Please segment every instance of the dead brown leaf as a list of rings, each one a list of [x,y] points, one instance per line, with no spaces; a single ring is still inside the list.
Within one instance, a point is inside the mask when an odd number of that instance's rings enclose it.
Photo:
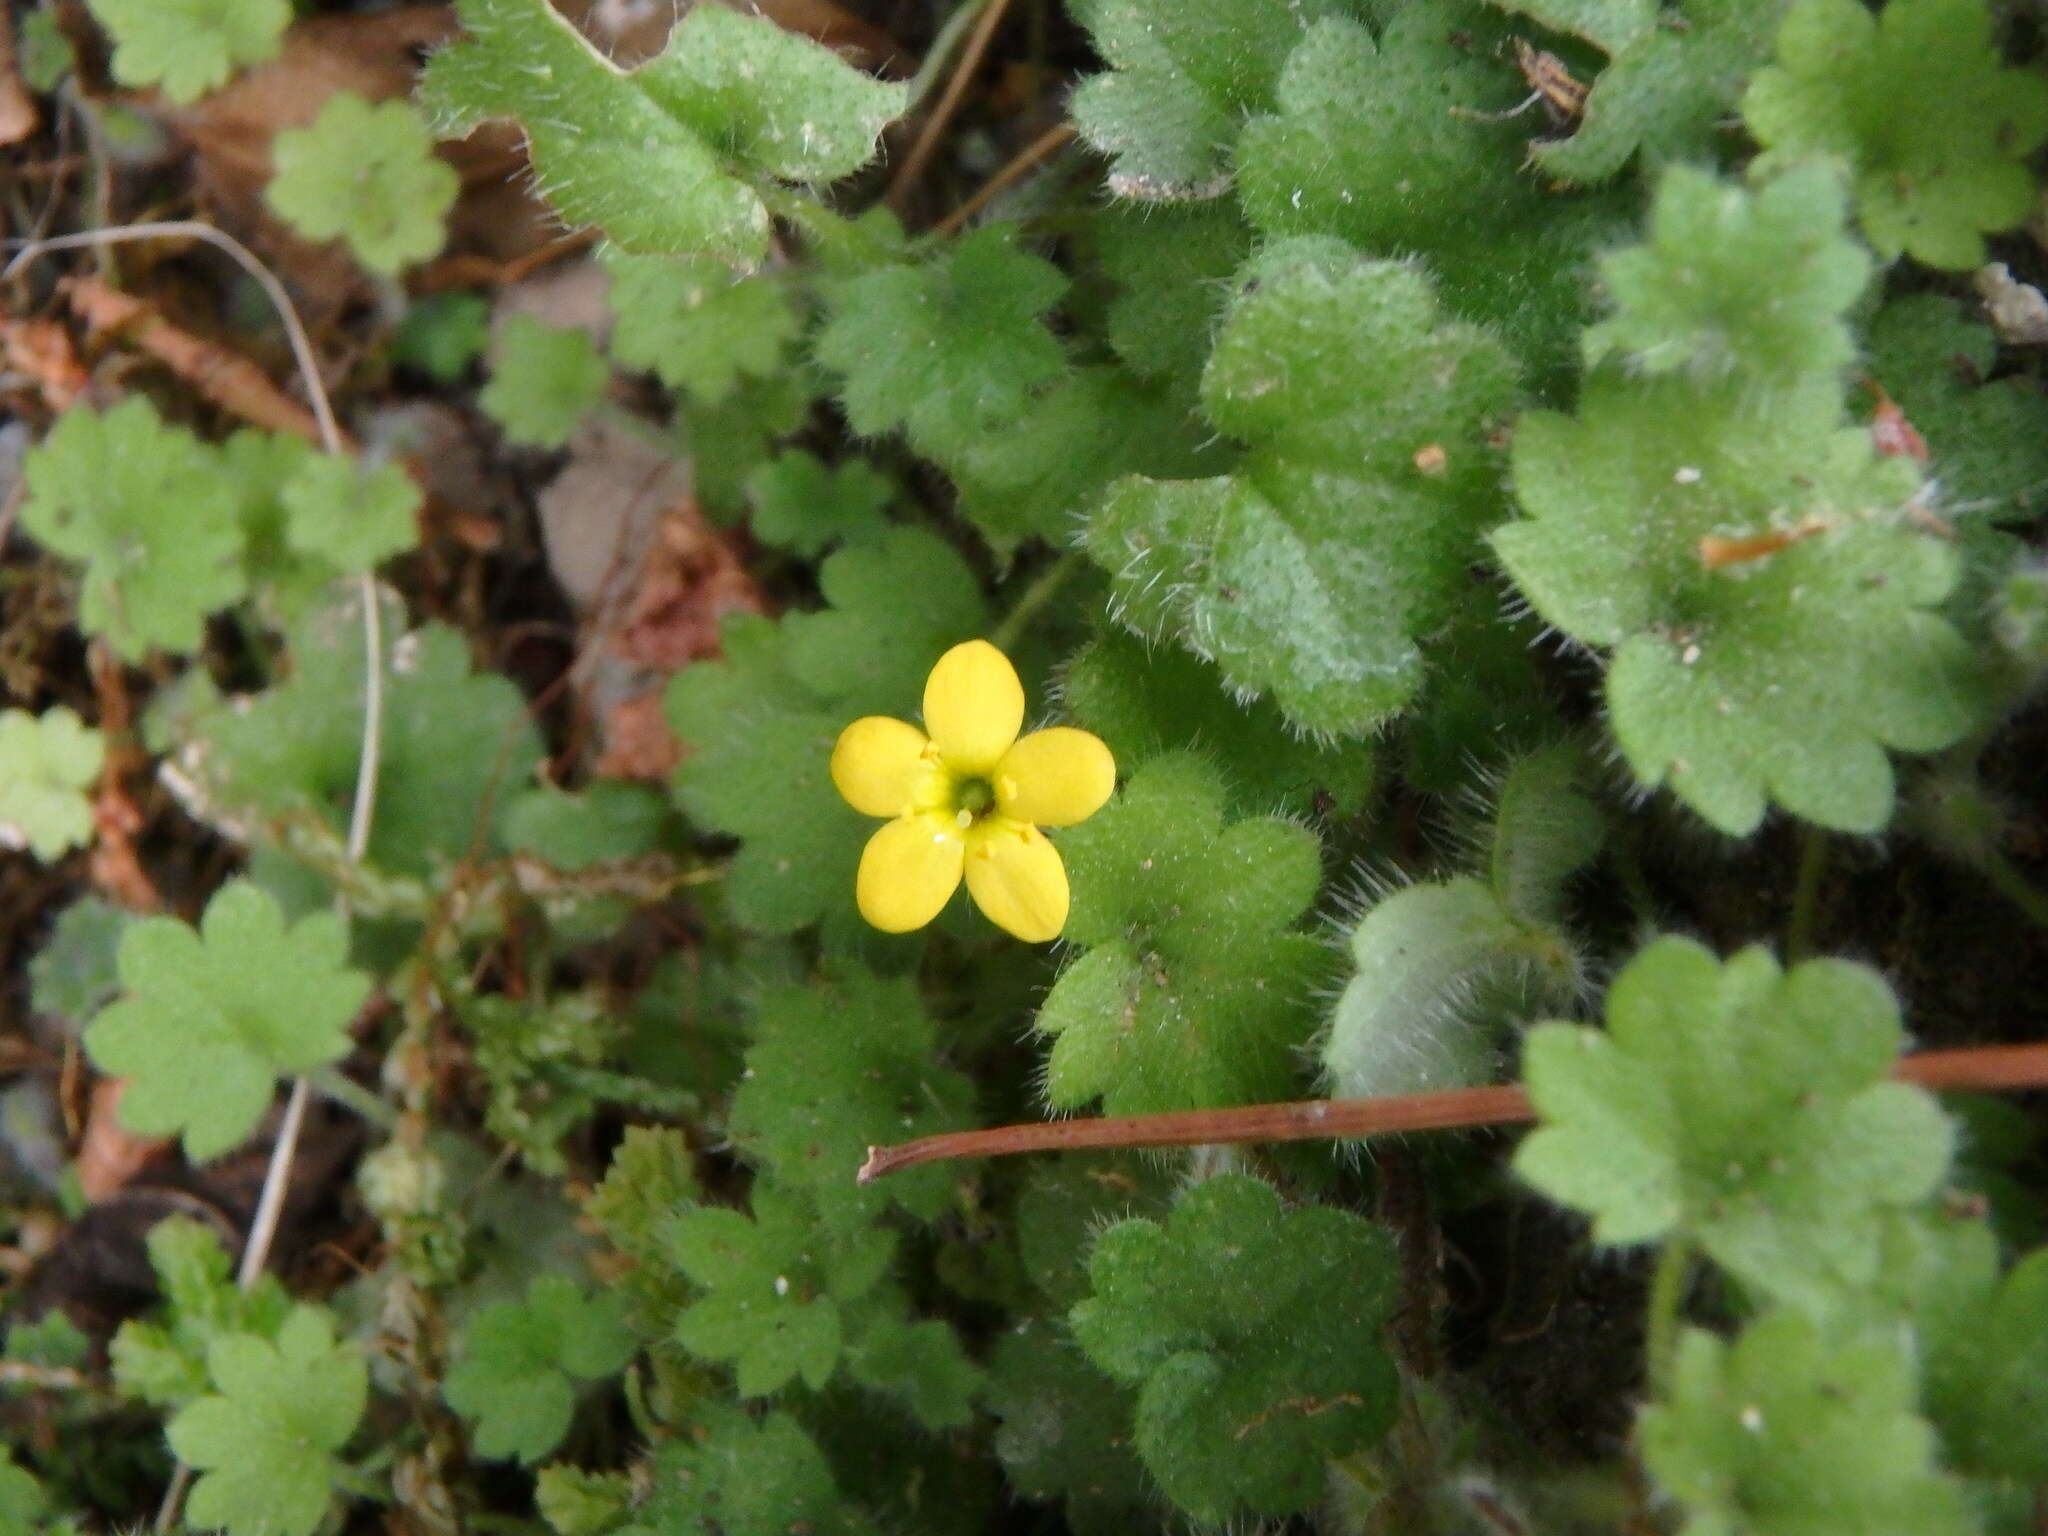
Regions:
[[[283,393],[256,364],[220,344],[191,334],[165,319],[143,301],[88,275],[67,279],[60,287],[70,307],[94,333],[113,333],[120,340],[157,358],[212,402],[253,425],[294,434],[318,444],[322,433],[311,412]]]
[[[664,710],[661,690],[657,689],[620,699],[603,723],[604,750],[591,769],[597,777],[664,782],[684,756],[684,747],[669,727]]]
[[[84,394],[90,380],[72,346],[69,335],[62,325],[45,319],[10,320],[0,316],[0,367],[23,374],[34,381],[50,411],[60,414]]]
[[[692,501],[672,508],[664,515],[624,619],[611,638],[612,651],[624,659],[665,673],[697,660],[719,654],[720,627],[730,612],[762,613],[763,597],[727,539],[705,520]]]
[[[167,1153],[173,1142],[168,1138],[146,1137],[127,1130],[118,1119],[118,1106],[125,1088],[125,1078],[102,1078],[95,1083],[75,1165],[82,1193],[90,1204],[105,1200],[128,1185],[147,1166]]]
[[[0,25],[0,146],[18,143],[34,132],[39,122],[38,110],[20,75],[16,62],[13,27]]]

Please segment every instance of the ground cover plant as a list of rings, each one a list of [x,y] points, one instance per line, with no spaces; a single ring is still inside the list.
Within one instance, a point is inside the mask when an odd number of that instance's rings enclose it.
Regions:
[[[2048,1085],[2048,394],[2048,40],[2036,9],[1986,0],[763,0],[758,4],[43,0],[0,33],[0,1197],[0,1530],[764,1536],[1284,1529],[1380,1536],[2038,1533],[2048,1493],[2048,1187],[2035,1089]]]

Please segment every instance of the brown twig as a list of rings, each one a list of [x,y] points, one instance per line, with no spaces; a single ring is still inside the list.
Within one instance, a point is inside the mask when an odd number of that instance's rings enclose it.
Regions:
[[[590,248],[599,239],[599,230],[591,228],[567,232],[515,258],[502,260],[475,253],[461,253],[440,258],[410,275],[407,286],[416,294],[482,287],[502,287],[518,282],[552,264]]]
[[[143,301],[91,276],[76,276],[59,285],[71,309],[95,332],[118,332],[121,339],[157,358],[212,402],[253,425],[276,431],[288,432],[315,443],[322,442],[322,431],[314,414],[284,394],[256,364],[218,344],[197,337],[164,319]]]
[[[925,1162],[1041,1151],[1114,1148],[1157,1148],[1234,1143],[1356,1139],[1386,1133],[1521,1124],[1534,1118],[1527,1095],[1519,1085],[1498,1085],[1359,1100],[1323,1100],[1265,1104],[1238,1108],[1010,1125],[987,1130],[941,1134],[890,1147],[872,1147],[856,1178],[863,1183]],[[2048,1086],[2048,1041],[2017,1045],[1969,1047],[1902,1058],[1895,1077],[1932,1090],[2001,1090]]]
[[[884,202],[898,213],[921,176],[964,96],[996,31],[1007,12],[1009,0],[986,0],[938,103],[924,123],[912,147],[888,188]]]
[[[1074,138],[1076,131],[1071,123],[1062,121],[1032,140],[961,205],[934,226],[934,233],[943,237],[955,234],[997,197]]]

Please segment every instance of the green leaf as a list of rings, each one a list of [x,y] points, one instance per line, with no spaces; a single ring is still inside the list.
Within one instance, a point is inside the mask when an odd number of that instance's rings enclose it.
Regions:
[[[1732,1532],[1789,1533],[1910,1531],[1928,1536],[1959,1536],[1977,1530],[1958,1482],[1936,1470],[1934,1435],[1915,1411],[1914,1371],[1896,1339],[1868,1339],[1829,1345],[1810,1321],[1794,1313],[1777,1313],[1751,1323],[1731,1345],[1701,1331],[1687,1329],[1680,1341],[1668,1398],[1645,1409],[1638,1429],[1643,1458],[1654,1478],[1686,1507],[1686,1536],[1719,1536]]]
[[[88,1365],[93,1343],[60,1307],[53,1307],[35,1322],[16,1321],[7,1329],[4,1356],[8,1362],[48,1368],[82,1368]]]
[[[395,362],[420,370],[438,384],[451,385],[461,380],[488,343],[490,332],[491,300],[474,293],[424,294],[410,301],[391,341],[391,354]]]
[[[90,0],[90,9],[115,42],[111,68],[116,80],[133,87],[159,86],[172,101],[184,106],[226,82],[237,69],[276,58],[292,15],[288,0]]]
[[[791,1536],[792,1531],[822,1536],[874,1536],[874,1523],[842,1496],[823,1453],[791,1415],[775,1410],[756,1420],[737,1407],[706,1400],[697,1405],[688,1432],[663,1444],[654,1457],[653,1492],[641,1512],[643,1523],[633,1529],[645,1536]]]
[[[1373,256],[1406,260],[1421,252],[1447,307],[1461,318],[1489,326],[1520,355],[1533,379],[1564,379],[1588,295],[1591,253],[1634,224],[1636,208],[1618,198],[1560,198],[1525,172],[1525,130],[1507,116],[1525,89],[1505,60],[1510,43],[1500,16],[1471,0],[1429,0],[1397,8],[1377,38],[1355,22],[1334,16],[1316,24],[1288,61],[1277,93],[1277,110],[1248,124],[1239,147],[1239,192],[1248,219],[1268,239],[1308,235],[1335,236]]]
[[[1674,162],[1713,162],[1729,149],[1728,119],[1751,70],[1764,60],[1786,0],[1690,0],[1665,8],[1649,0],[1493,0],[1503,8],[1582,39],[1610,56],[1588,92],[1578,124],[1568,137],[1532,142],[1529,159],[1549,176],[1580,184],[1607,180],[1639,153],[1650,171]]]
[[[1003,1335],[991,1357],[988,1408],[999,1422],[993,1446],[1011,1486],[1031,1500],[1065,1500],[1069,1523],[1076,1531],[1130,1530],[1150,1500],[1144,1470],[1133,1447],[1134,1393],[1092,1366],[1062,1327],[1035,1318]]]
[[[1396,890],[1365,913],[1349,938],[1355,970],[1338,1000],[1319,1056],[1334,1097],[1361,1098],[1471,1086],[1494,1080],[1506,1025],[1571,1003],[1580,958],[1559,930],[1517,919],[1486,884],[1470,875]]]
[[[829,467],[808,451],[796,449],[781,453],[748,476],[745,487],[753,510],[752,527],[758,539],[813,557],[835,544],[861,542],[878,536],[886,526],[883,515],[896,494],[895,485],[866,459],[855,457]]]
[[[840,730],[862,714],[910,715],[930,667],[952,644],[983,632],[988,618],[977,580],[951,547],[926,530],[897,526],[870,544],[838,551],[821,566],[820,583],[830,608],[787,616],[779,626],[750,616],[727,619],[722,660],[698,663],[677,673],[667,691],[668,716],[679,737],[693,748],[676,773],[677,801],[698,825],[743,838],[724,886],[741,924],[766,933],[787,933],[829,913],[853,923],[852,884],[861,845],[874,826],[847,807],[829,780],[829,757]],[[902,601],[905,591],[919,594],[914,606]]]
[[[1278,7],[1259,0],[1189,0],[1164,11],[1141,0],[1076,0],[1071,10],[1111,69],[1084,81],[1068,107],[1084,139],[1113,161],[1107,184],[1113,195],[1144,200],[1215,197],[1229,187],[1230,151],[1245,116],[1270,104],[1280,67],[1312,21],[1347,9],[1342,0],[1312,0]]]
[[[1878,1272],[1883,1214],[1931,1195],[1948,1169],[1953,1133],[1931,1097],[1887,1078],[1904,1038],[1896,1002],[1877,974],[1847,961],[1814,959],[1784,973],[1762,948],[1745,949],[1724,964],[1691,941],[1663,937],[1638,954],[1615,980],[1607,997],[1607,1031],[1556,1023],[1541,1024],[1526,1036],[1522,1070],[1540,1124],[1516,1152],[1515,1170],[1549,1197],[1592,1216],[1596,1240],[1619,1245],[1675,1236],[1694,1239],[1722,1266],[1764,1295],[1822,1310],[1831,1286],[1868,1287]]]
[[[1584,989],[1589,963],[1566,917],[1566,886],[1599,852],[1606,830],[1600,808],[1585,791],[1586,768],[1576,746],[1552,741],[1467,784],[1450,830],[1465,874],[1384,891],[1363,913],[1348,938],[1354,969],[1332,1012],[1319,1057],[1333,1097],[1358,1098],[1472,1086],[1495,1080],[1512,1029],[1535,1017],[1573,1007]]]
[[[285,536],[291,547],[348,575],[372,570],[388,558],[412,549],[418,541],[417,517],[425,499],[422,490],[401,465],[388,461],[372,468],[347,455],[311,454],[304,456],[279,494],[289,519]]]
[[[20,17],[17,24],[16,49],[18,64],[23,80],[33,92],[43,93],[53,92],[64,76],[76,68],[73,46],[60,25],[54,11],[33,10]]]
[[[1182,1197],[1165,1223],[1127,1219],[1102,1233],[1088,1264],[1095,1294],[1071,1311],[1074,1334],[1093,1363],[1139,1389],[1135,1444],[1146,1466],[1174,1502],[1200,1522],[1222,1522],[1244,1508],[1275,1517],[1310,1507],[1323,1493],[1325,1463],[1371,1445],[1393,1423],[1398,1380],[1380,1338],[1394,1299],[1397,1265],[1392,1243],[1375,1225],[1349,1213],[1321,1206],[1286,1212],[1272,1188],[1249,1176],[1225,1175],[1198,1185]]]
[[[633,1493],[627,1472],[590,1472],[559,1463],[540,1469],[535,1479],[534,1505],[557,1536],[604,1536],[626,1521]]]
[[[1967,541],[1970,523],[2024,520],[2048,505],[2048,401],[2032,380],[2018,374],[1991,380],[1999,348],[1989,327],[1965,317],[1963,305],[1943,294],[1925,292],[1893,298],[1871,319],[1866,339],[1868,371],[1926,441],[1932,478],[1943,514],[1959,521]]]
[[[1913,1315],[1925,1352],[1923,1400],[1953,1464],[1978,1476],[2003,1476],[2034,1484],[2048,1476],[2048,1419],[2042,1413],[2044,1370],[2048,1370],[2048,1249],[2028,1255],[1999,1279],[1996,1240],[1982,1223],[1959,1227],[1939,1251],[1933,1294],[1921,1297]]]
[[[1131,1216],[1163,1217],[1177,1186],[1175,1170],[1161,1160],[1141,1154],[1096,1154],[1083,1158],[1052,1158],[1033,1169],[1016,1202],[1014,1227],[1018,1254],[1032,1283],[1061,1313],[1088,1294],[1087,1259],[1094,1237],[1116,1221]]]
[[[529,315],[516,314],[503,326],[491,378],[478,395],[479,404],[500,426],[509,441],[523,446],[557,448],[566,443],[587,411],[602,399],[609,377],[609,367],[589,336],[581,330],[551,327]]]
[[[110,1353],[115,1380],[123,1390],[159,1408],[182,1408],[208,1391],[207,1351],[216,1339],[233,1334],[273,1338],[287,1317],[292,1303],[274,1275],[264,1274],[246,1292],[234,1282],[232,1261],[213,1228],[187,1217],[173,1216],[157,1223],[149,1232],[146,1250],[165,1304],[162,1321],[125,1320],[112,1341]]]
[[[201,1473],[188,1499],[187,1518],[196,1526],[223,1528],[232,1536],[310,1536],[326,1515],[334,1485],[342,1469],[336,1455],[353,1434],[366,1404],[367,1372],[359,1351],[335,1341],[331,1316],[323,1309],[303,1304],[294,1308],[272,1340],[241,1332],[216,1339],[207,1350],[208,1367],[216,1393],[185,1407],[166,1427],[172,1453]]]
[[[570,1279],[545,1275],[530,1283],[523,1303],[497,1303],[482,1309],[471,1322],[457,1361],[443,1383],[448,1405],[475,1422],[474,1447],[479,1456],[536,1462],[554,1450],[568,1430],[575,1406],[575,1380],[600,1380],[619,1372],[636,1352],[636,1342],[609,1295],[585,1296]]]
[[[1171,377],[1192,383],[1198,379],[1229,295],[1228,280],[1251,252],[1252,232],[1231,200],[1220,200],[1188,206],[1124,205],[1105,210],[1096,223],[1101,266],[1120,289],[1106,316],[1106,337],[1132,372],[1144,377]]]
[[[445,134],[459,134],[483,119],[516,118],[524,127],[539,187],[568,223],[600,226],[612,241],[630,251],[712,257],[732,265],[752,265],[767,253],[769,218],[754,181],[824,182],[848,175],[868,161],[881,127],[903,109],[904,86],[870,80],[825,49],[757,17],[713,7],[691,10],[675,28],[664,53],[630,74],[614,67],[543,0],[463,0],[457,11],[470,36],[430,60],[422,93]]]
[[[707,1293],[684,1310],[675,1322],[675,1339],[700,1359],[733,1362],[739,1395],[752,1398],[774,1393],[799,1377],[815,1391],[830,1381],[840,1361],[844,1334],[842,1308],[868,1294],[879,1283],[894,1254],[895,1236],[872,1226],[835,1234],[821,1227],[806,1201],[764,1182],[752,1190],[753,1216],[721,1207],[690,1206],[676,1216],[671,1233],[673,1261]]]
[[[14,1451],[0,1448],[0,1530],[11,1536],[29,1536],[33,1532],[40,1536],[70,1536],[70,1522],[52,1522],[48,1520],[50,1499],[34,1475],[14,1462]]]
[[[57,705],[36,716],[18,708],[0,711],[0,847],[27,848],[36,859],[50,863],[72,848],[89,845],[95,831],[90,791],[98,779],[105,759],[104,738],[67,706]]]
[[[744,379],[728,397],[715,405],[691,401],[678,414],[690,450],[698,500],[717,521],[730,521],[744,508],[747,477],[770,458],[776,443],[802,427],[818,389],[806,371],[787,369],[765,379]]]
[[[1165,386],[1136,379],[1117,367],[1077,368],[1026,405],[1019,419],[987,432],[949,458],[946,465],[958,484],[961,511],[999,552],[1008,552],[1030,537],[1061,545],[1070,542],[1076,522],[1090,513],[1107,485],[1125,473],[1181,477],[1216,467],[1221,456],[1200,441],[1201,429],[1187,405]]]
[[[1375,751],[1366,742],[1323,743],[1290,730],[1280,710],[1268,700],[1238,701],[1214,666],[1178,649],[1154,649],[1122,630],[1108,630],[1096,637],[1067,663],[1060,684],[1060,701],[1075,723],[1100,735],[1126,769],[1168,752],[1193,752],[1212,761],[1223,779],[1228,807],[1240,813],[1278,806],[1300,814],[1325,801],[1340,814],[1354,813],[1364,805],[1375,779]]]
[[[1424,664],[1416,637],[1441,621],[1462,584],[1481,527],[1498,506],[1496,456],[1487,438],[1515,396],[1513,362],[1478,328],[1442,319],[1427,281],[1404,264],[1365,261],[1333,240],[1297,240],[1270,245],[1247,266],[1203,378],[1203,409],[1217,428],[1251,445],[1236,474],[1198,481],[1120,480],[1087,527],[1087,549],[1112,578],[1113,609],[1126,626],[1151,640],[1171,638],[1214,663],[1240,693],[1270,693],[1296,726],[1331,735],[1363,733],[1406,705],[1420,684]]]
[[[323,599],[337,572],[328,560],[307,555],[290,537],[291,517],[283,495],[319,451],[294,434],[245,428],[237,431],[214,451],[218,471],[232,488],[245,543],[244,559],[250,588],[265,619],[287,628]]]
[[[1316,897],[1321,871],[1314,834],[1276,818],[1224,822],[1222,786],[1213,768],[1192,757],[1160,757],[1140,768],[1117,799],[1058,839],[1073,890],[1065,938],[1082,952],[1054,984],[1036,1021],[1039,1032],[1053,1037],[1046,1081],[1047,1100],[1058,1109],[1075,1109],[1100,1096],[1106,1114],[1127,1114],[1274,1100],[1292,1095],[1297,1053],[1311,1029],[1310,992],[1326,975],[1329,955],[1319,940],[1293,926]]]
[[[771,376],[783,366],[784,352],[801,327],[789,285],[776,274],[737,275],[719,261],[702,257],[680,261],[607,248],[600,259],[611,280],[607,298],[615,323],[610,337],[613,358],[628,367],[653,371],[666,384],[708,404],[726,400],[743,376]]]
[[[233,488],[220,473],[209,450],[184,429],[164,425],[147,399],[137,394],[104,412],[68,411],[25,461],[22,527],[51,552],[85,565],[78,621],[88,632],[105,637],[121,657],[138,661],[153,646],[188,652],[200,646],[204,617],[234,602],[246,589]]]
[[[1600,261],[1601,274],[1617,313],[1585,333],[1584,350],[1589,365],[1615,356],[1645,375],[1684,371],[1709,382],[1740,372],[1776,384],[1841,369],[1853,353],[1842,315],[1864,290],[1872,264],[1861,248],[1841,237],[1847,199],[1840,179],[1827,165],[1797,166],[1753,193],[1682,164],[1669,169],[1658,182],[1647,243],[1614,253]]]
[[[979,228],[918,265],[893,264],[838,282],[829,293],[830,319],[814,343],[817,359],[842,376],[841,398],[854,431],[877,436],[901,426],[919,451],[942,458],[968,452],[980,434],[1005,425],[1022,412],[1032,392],[1055,381],[1067,367],[1060,344],[1039,319],[1062,296],[1067,280],[1050,262],[1016,249],[1011,227],[992,225]]]
[[[671,1128],[628,1126],[605,1175],[586,1201],[583,1209],[616,1248],[643,1263],[666,1256],[668,1222],[679,1207],[700,1197],[693,1158],[685,1135]]]
[[[2048,83],[2032,72],[2002,68],[1985,0],[1891,0],[1877,16],[1854,0],[1796,0],[1777,33],[1776,62],[1757,73],[1742,101],[1743,119],[1765,149],[1764,168],[1815,155],[1837,157],[1850,166],[1862,228],[1879,255],[1888,260],[1903,252],[1930,266],[1967,270],[1985,260],[1981,232],[2007,229],[2023,220],[2035,204],[2035,186],[2025,158],[2048,137]]]
[[[543,784],[510,801],[500,822],[506,846],[528,853],[559,871],[574,872],[644,856],[657,848],[669,811],[659,792],[643,784],[599,779],[574,793]]]
[[[973,1404],[982,1386],[982,1372],[966,1354],[956,1329],[942,1321],[885,1314],[870,1321],[846,1346],[847,1373],[864,1387],[900,1399],[920,1425],[931,1431],[959,1429],[974,1419]]]
[[[937,1064],[938,1036],[910,980],[877,977],[849,966],[828,982],[768,988],[757,999],[753,1045],[746,1054],[746,1070],[728,1111],[727,1130],[742,1153],[767,1167],[778,1187],[802,1191],[814,1201],[827,1228],[843,1229],[877,1219],[892,1203],[928,1222],[947,1205],[959,1171],[940,1167],[917,1170],[868,1186],[852,1182],[869,1146],[972,1126],[973,1086],[963,1075]]]
[[[1534,412],[1516,426],[1513,484],[1528,518],[1495,531],[1493,545],[1538,615],[1581,643],[1614,649],[1605,687],[1612,728],[1639,781],[1668,786],[1718,830],[1742,836],[1759,824],[1768,800],[1822,826],[1874,832],[1893,809],[1893,774],[1884,749],[1930,752],[1957,740],[1978,719],[1969,653],[1958,633],[1933,611],[1957,577],[1953,550],[1913,524],[1907,512],[1916,478],[1908,461],[1876,458],[1868,433],[1843,425],[1838,387],[1829,378],[1752,399],[1737,383],[1702,391],[1677,378],[1630,383],[1608,373],[1588,380],[1576,419]]]
[[[369,271],[389,276],[439,253],[446,240],[446,219],[461,188],[456,170],[434,153],[434,138],[420,112],[407,100],[372,102],[348,90],[334,93],[309,126],[279,132],[271,147],[276,171],[265,193],[269,206],[300,234],[315,241],[340,239]]]
[[[123,937],[118,964],[126,996],[99,1013],[84,1035],[85,1046],[101,1072],[130,1078],[119,1109],[124,1125],[144,1135],[182,1134],[186,1155],[198,1162],[218,1156],[247,1138],[271,1103],[277,1077],[334,1063],[351,1047],[348,1026],[370,990],[369,977],[346,967],[347,929],[339,916],[319,911],[288,927],[274,899],[245,880],[216,892],[197,931],[172,917],[138,921]]]
[[[436,624],[401,635],[396,607],[387,605],[385,620],[384,724],[376,813],[368,849],[369,862],[394,873],[424,877],[452,860],[496,850],[490,807],[528,781],[542,749],[518,689],[502,674],[472,674],[466,643],[456,631]],[[292,632],[290,679],[237,708],[214,707],[183,728],[196,783],[207,804],[246,834],[250,819],[276,834],[295,821],[312,818],[338,843],[357,780],[366,668],[358,595],[352,594],[304,619]]]

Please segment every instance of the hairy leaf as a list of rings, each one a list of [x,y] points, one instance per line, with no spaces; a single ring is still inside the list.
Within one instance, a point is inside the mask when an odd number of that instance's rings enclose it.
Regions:
[[[1897,1004],[1877,974],[1844,960],[1813,960],[1784,972],[1763,948],[1748,948],[1724,963],[1690,940],[1663,937],[1637,955],[1609,988],[1606,1031],[1559,1023],[1538,1025],[1526,1038],[1522,1069],[1540,1124],[1516,1153],[1515,1169],[1548,1196],[1592,1216],[1597,1240],[1624,1245],[1677,1234],[1697,1240],[1716,1261],[1763,1294],[1819,1309],[1834,1286],[1868,1286],[1878,1273],[1884,1212],[1923,1199],[1937,1188],[1948,1166],[1953,1132],[1929,1095],[1887,1078],[1903,1039]]]
[[[1815,155],[1837,157],[1851,167],[1862,230],[1882,258],[1905,253],[1930,266],[1967,269],[1984,261],[1983,232],[2007,229],[2027,216],[2036,194],[2024,159],[2048,137],[2048,84],[2035,73],[2001,67],[1986,0],[1891,0],[1877,16],[1854,0],[1796,0],[1777,33],[1776,62],[1758,73],[1741,102],[1744,120],[1766,150],[1765,167]]]
[[[1514,366],[1500,347],[1476,328],[1442,319],[1427,281],[1406,265],[1366,261],[1333,240],[1296,240],[1270,246],[1248,265],[1204,375],[1202,404],[1214,425],[1250,446],[1236,474],[1206,480],[1164,481],[1133,477],[1117,482],[1087,529],[1087,549],[1112,577],[1115,610],[1125,625],[1149,639],[1172,639],[1215,663],[1237,690],[1270,694],[1298,727],[1331,735],[1363,733],[1405,706],[1420,685],[1424,661],[1416,638],[1444,618],[1498,495],[1490,430],[1514,398]]]
[[[1140,1113],[1286,1098],[1293,1091],[1295,1055],[1310,1028],[1309,995],[1326,971],[1327,953],[1317,939],[1294,926],[1320,885],[1315,836],[1278,818],[1224,822],[1222,786],[1214,769],[1194,757],[1167,756],[1141,767],[1116,801],[1060,838],[1073,887],[1066,937],[1081,952],[1057,980],[1037,1018],[1039,1032],[1053,1037],[1045,1090],[1053,1107],[1073,1110],[1100,1096],[1107,1114]]]
[[[1394,1296],[1396,1262],[1391,1242],[1377,1227],[1354,1215],[1323,1206],[1286,1212],[1272,1187],[1244,1175],[1224,1175],[1184,1194],[1166,1221],[1126,1220],[1104,1232],[1088,1263],[1094,1294],[1071,1312],[1076,1337],[1094,1364],[1138,1388],[1136,1442],[1139,1455],[1171,1499],[1197,1520],[1220,1523],[1242,1508],[1273,1517],[1307,1508],[1323,1491],[1324,1463],[1372,1444],[1392,1423],[1397,1392],[1395,1371],[1379,1340]]]

